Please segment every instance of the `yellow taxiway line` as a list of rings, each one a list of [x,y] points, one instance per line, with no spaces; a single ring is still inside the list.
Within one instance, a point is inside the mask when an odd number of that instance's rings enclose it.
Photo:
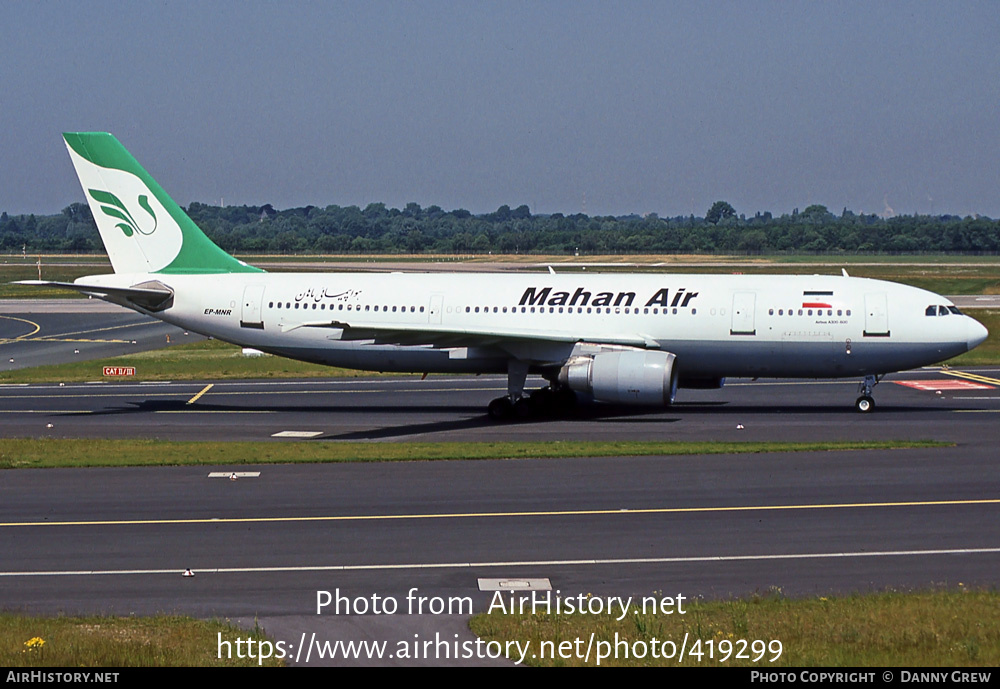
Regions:
[[[0,523],[0,528],[34,526],[123,526],[146,525],[276,523],[301,522],[340,522],[397,520],[539,517],[559,517],[570,516],[676,514],[806,510],[953,506],[1000,505],[1000,499],[976,499],[969,500],[911,501],[889,502],[776,505],[757,505],[712,507],[617,509],[543,511],[393,514],[383,515],[340,515],[301,517],[265,517],[120,520],[17,522]]]

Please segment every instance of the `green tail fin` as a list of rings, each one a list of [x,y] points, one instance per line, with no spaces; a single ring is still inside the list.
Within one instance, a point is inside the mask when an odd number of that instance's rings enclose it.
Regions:
[[[112,134],[99,132],[63,134],[78,176],[116,273],[212,274],[217,273],[264,272],[231,256],[217,246],[163,190]]]

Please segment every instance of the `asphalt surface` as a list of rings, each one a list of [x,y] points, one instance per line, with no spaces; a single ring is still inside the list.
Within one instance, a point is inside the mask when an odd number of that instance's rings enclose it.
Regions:
[[[129,310],[94,299],[0,300],[0,371],[5,371],[123,355],[160,348],[170,345],[204,339],[198,335]]]
[[[641,439],[694,440],[938,439],[954,444],[945,448],[875,451],[288,466],[240,466],[236,471],[260,473],[231,480],[232,467],[4,471],[0,477],[0,599],[6,609],[47,614],[168,612],[258,622],[295,653],[323,641],[388,641],[391,645],[430,641],[417,659],[310,659],[309,664],[481,664],[486,660],[445,658],[439,642],[472,642],[464,625],[468,609],[484,613],[494,599],[480,579],[544,580],[562,595],[723,597],[773,593],[791,596],[942,587],[996,587],[1000,582],[1000,466],[995,462],[1000,408],[1000,370],[944,371],[934,369],[895,374],[875,388],[876,412],[864,416],[853,411],[857,381],[736,381],[717,391],[681,391],[675,408],[652,412],[591,406],[563,419],[494,424],[485,418],[485,404],[505,389],[501,377],[446,377],[303,381],[0,386],[0,437],[147,437],[290,442],[277,432],[309,433],[314,444],[340,441]],[[347,598],[338,614],[330,604],[316,615],[320,591]],[[443,614],[403,614],[422,597]],[[374,605],[396,603],[396,615],[371,615]]]

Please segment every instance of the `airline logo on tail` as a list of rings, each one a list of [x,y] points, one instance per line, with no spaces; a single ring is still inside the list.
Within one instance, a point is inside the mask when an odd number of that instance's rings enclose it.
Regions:
[[[66,145],[104,243],[116,273],[151,273],[202,274],[262,272],[227,254],[215,245],[111,134],[104,132],[77,132],[63,134]]]
[[[153,218],[153,227],[145,232],[118,197],[108,191],[89,189],[88,191],[92,198],[99,203],[104,214],[122,221],[116,225],[127,237],[131,237],[136,232],[146,236],[150,235],[155,231],[157,224],[156,214],[150,206],[147,195],[138,195],[137,203]]]

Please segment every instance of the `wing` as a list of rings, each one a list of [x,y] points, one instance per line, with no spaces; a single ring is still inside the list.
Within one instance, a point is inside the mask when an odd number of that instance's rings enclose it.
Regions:
[[[467,326],[458,327],[434,324],[386,324],[360,321],[329,320],[325,321],[311,321],[280,326],[285,332],[301,328],[323,328],[340,331],[338,340],[372,340],[377,344],[414,345],[428,345],[441,348],[448,347],[501,345],[510,341],[560,343],[594,342],[648,349],[659,349],[659,343],[650,335],[639,333],[621,333],[611,336],[607,334],[567,333],[517,328],[498,330],[485,327],[480,328]]]

